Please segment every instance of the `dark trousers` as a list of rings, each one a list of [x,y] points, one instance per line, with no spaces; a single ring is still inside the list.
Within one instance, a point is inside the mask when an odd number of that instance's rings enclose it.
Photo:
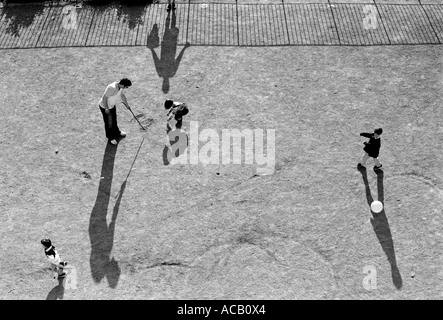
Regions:
[[[103,117],[105,128],[106,137],[110,140],[116,139],[119,138],[121,133],[119,127],[118,129],[116,111],[116,107],[110,109],[110,113],[106,115],[105,109],[101,107],[99,107]]]

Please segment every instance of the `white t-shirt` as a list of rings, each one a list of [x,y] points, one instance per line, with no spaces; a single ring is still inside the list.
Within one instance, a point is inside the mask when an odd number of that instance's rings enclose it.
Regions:
[[[46,255],[46,257],[50,263],[55,265],[59,265],[61,261],[60,257],[57,251],[54,248],[55,255]]]
[[[123,102],[121,96],[123,92],[123,89],[119,89],[118,86],[119,81],[117,81],[108,85],[104,93],[104,94],[108,99],[108,105],[109,109],[113,108],[118,104],[122,102]],[[105,108],[104,102],[103,101],[103,97],[102,97],[99,102],[100,107]]]

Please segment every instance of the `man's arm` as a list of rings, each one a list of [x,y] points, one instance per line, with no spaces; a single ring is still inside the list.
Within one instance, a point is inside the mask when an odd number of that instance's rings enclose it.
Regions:
[[[126,97],[122,92],[121,97],[122,103],[126,106],[129,111],[131,109],[127,101]]]
[[[372,138],[373,134],[371,133],[360,133],[360,137],[361,136],[368,138]]]

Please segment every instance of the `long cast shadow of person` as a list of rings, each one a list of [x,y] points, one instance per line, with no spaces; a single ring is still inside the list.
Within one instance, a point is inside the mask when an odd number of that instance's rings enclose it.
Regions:
[[[393,240],[388,221],[384,207],[384,193],[383,180],[384,174],[382,170],[376,171],[377,177],[378,201],[382,202],[383,206],[382,212],[376,213],[371,210],[372,217],[371,219],[371,223],[375,233],[386,255],[391,267],[391,273],[394,286],[398,289],[402,289],[402,278],[399,270],[397,266]],[[368,181],[366,169],[358,169],[362,175],[363,181],[365,185],[366,196],[369,207],[374,200],[371,193]]]
[[[177,42],[179,30],[176,26],[176,15],[175,10],[168,10],[167,18],[166,18],[164,34],[162,39],[160,59],[154,49],[158,44],[148,41],[147,46],[151,51],[158,76],[163,78],[162,91],[168,94],[170,87],[169,79],[175,75],[177,71],[185,50],[191,44],[187,42],[177,57],[175,58],[177,50]],[[149,37],[151,39],[158,39],[158,27],[155,23]],[[172,20],[171,17],[171,11],[172,11]]]
[[[117,147],[108,143],[104,153],[101,173],[101,177],[96,200],[90,216],[89,233],[91,244],[91,249],[90,264],[92,276],[95,282],[99,283],[105,276],[111,289],[117,286],[121,271],[116,260],[110,257],[113,247],[115,226],[120,204],[126,184],[127,183],[123,183],[119,192],[119,195],[114,206],[110,224],[107,223],[107,216],[112,182],[115,157]]]
[[[166,130],[167,138],[170,148],[165,144],[162,155],[164,165],[169,165],[173,158],[177,158],[183,154],[187,149],[189,145],[189,138],[185,130],[181,129],[183,128],[180,122],[175,128],[171,128],[167,123]]]
[[[61,278],[63,279],[58,279],[59,284],[52,289],[48,294],[46,298],[46,300],[63,300],[64,296],[65,289],[64,286],[64,282],[65,278]]]

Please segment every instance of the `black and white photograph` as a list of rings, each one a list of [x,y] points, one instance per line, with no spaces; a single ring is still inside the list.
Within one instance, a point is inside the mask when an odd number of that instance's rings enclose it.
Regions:
[[[51,0],[0,0],[0,109],[2,122],[0,145],[0,300],[120,300],[171,301],[167,312],[181,318],[232,318],[240,315],[284,319],[273,315],[272,301],[333,300],[443,300],[443,0]]]

